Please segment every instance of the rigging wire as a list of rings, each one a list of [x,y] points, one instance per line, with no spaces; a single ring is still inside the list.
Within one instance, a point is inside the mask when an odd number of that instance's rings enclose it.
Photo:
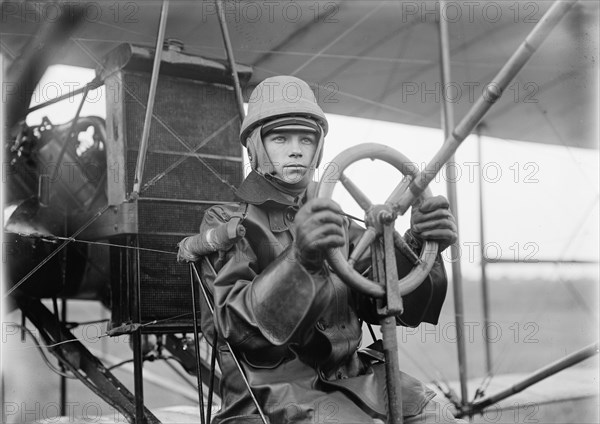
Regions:
[[[174,360],[182,365],[182,361],[178,358],[174,356],[166,356],[158,355],[160,356],[155,356],[151,354],[147,354],[147,355],[143,357],[143,361],[153,362],[159,360],[164,360],[168,365],[168,360]],[[111,371],[126,364],[134,361],[134,358],[129,358],[112,365],[106,368],[107,371]]]
[[[151,251],[169,254],[176,254],[175,252],[171,252],[161,251],[153,249],[149,249],[131,246],[125,246],[106,243],[94,242],[88,242],[86,243],[93,244],[100,244],[114,246],[124,248],[130,248],[142,250]],[[83,241],[77,240],[73,237],[65,238],[67,237],[55,237],[56,240],[63,240],[71,242],[72,241],[81,242],[85,242],[87,241]],[[347,215],[351,218],[359,221],[363,221],[357,218]],[[303,65],[303,67],[307,65],[311,61],[315,58],[314,56],[311,60]],[[44,241],[51,241],[49,238]],[[213,171],[208,165],[209,170]],[[166,175],[166,172],[161,175]],[[148,185],[143,188],[148,188]],[[172,169],[175,167],[171,168]]]
[[[506,345],[501,355],[499,355],[500,360],[494,367],[494,371],[485,376],[477,389],[474,400],[479,396],[483,396],[483,394],[491,382],[493,378],[498,372],[501,365],[503,365],[508,357],[514,357],[513,351],[508,351],[509,345]],[[558,280],[567,290],[578,305],[576,309],[582,312],[585,312],[592,317],[593,313],[588,306],[585,300],[573,285],[567,280],[565,280],[557,273]],[[547,299],[550,295],[551,291],[545,291],[544,297],[539,297],[537,303],[533,308],[529,308],[517,323],[523,322],[527,315],[532,311],[537,311],[531,322],[538,322],[540,316],[545,310],[539,306],[547,303],[541,301]],[[578,235],[579,231],[572,234],[559,256],[559,261],[563,260],[568,250],[572,243]],[[584,222],[590,214],[598,201],[599,197],[597,196],[582,216],[584,217],[581,222]],[[556,267],[560,267],[560,262],[556,262]]]
[[[135,326],[135,329],[159,323],[177,319],[186,316],[192,315],[192,313],[185,313],[158,320],[154,320],[146,323],[140,324],[129,324],[126,326]],[[48,344],[44,344],[43,346],[47,348],[51,348],[68,343],[76,342],[80,342],[80,340],[76,338],[67,340],[55,343]],[[106,332],[99,336],[91,337],[86,340],[92,341],[96,341],[106,337],[112,336],[110,332]],[[42,345],[36,345],[37,346],[30,346],[19,348],[11,349],[7,349],[7,351],[17,351],[30,349],[34,347],[38,347]],[[118,335],[123,335],[121,334],[115,334]],[[117,327],[116,329],[121,328]]]
[[[82,232],[105,212],[109,209],[109,204],[102,208],[102,209],[80,228],[69,238],[64,238],[64,243],[51,253],[16,284],[8,290],[4,297],[5,298],[30,278],[33,274],[50,260],[72,241],[77,241],[76,236]],[[213,168],[199,157],[194,149],[190,148],[176,133],[157,116],[153,113],[154,118],[170,133],[174,136],[177,141],[185,147],[212,173],[222,182],[228,186],[230,190],[234,191],[237,189],[224,178]],[[70,131],[68,135],[70,141],[72,131],[85,101],[90,87],[86,86],[84,94],[80,103]],[[202,141],[197,149],[203,146],[210,141],[221,131],[231,124],[235,119],[231,119],[215,132]],[[74,40],[76,44],[98,64],[102,65],[95,57],[81,42]],[[162,176],[151,178],[152,184],[146,184],[143,189],[142,192],[148,189],[166,175],[170,170],[159,174]],[[143,104],[128,87],[125,86],[126,91],[144,108]],[[86,242],[89,244],[100,244],[100,242]],[[161,251],[161,253],[177,254],[177,253]],[[65,143],[62,150],[66,149],[67,143]],[[146,250],[145,248],[140,248],[136,247],[137,249]]]
[[[311,63],[316,59],[323,53],[354,30],[361,24],[369,18],[383,6],[386,2],[380,2],[379,5],[371,9],[368,13],[363,16],[356,22],[344,31],[333,40],[314,54],[306,61],[289,74],[295,76],[299,71],[303,69]]]
[[[69,244],[72,240],[66,240],[55,250],[51,253],[18,282],[14,286],[7,290],[6,294],[2,297],[5,299],[14,291],[19,287],[32,275],[39,269],[44,265]],[[102,208],[91,218],[85,223],[74,233],[72,237],[73,239],[82,232],[100,217],[104,213],[109,209],[109,205],[107,205]]]
[[[63,377],[70,379],[77,379],[77,377],[69,374],[65,373],[59,369],[53,364],[51,362],[47,356],[45,351],[43,350],[42,346],[48,347],[47,345],[43,345],[30,329],[23,325],[15,324],[15,326],[25,331],[33,340],[35,346],[26,347],[29,348],[33,347],[37,348],[41,355],[44,362],[48,367],[51,371]],[[13,351],[13,349],[9,349],[7,351]],[[23,348],[19,349],[14,349],[15,350],[22,350]]]
[[[235,191],[236,189],[221,175],[200,158],[201,157],[195,153],[215,138],[218,134],[231,125],[237,120],[237,117],[233,117],[216,130],[195,147],[191,148],[184,142],[179,140],[177,136],[173,131],[169,129],[166,123],[163,125],[176,139],[178,141],[186,147],[192,155],[196,158],[223,183],[227,185]],[[182,157],[169,166],[163,171],[157,174],[145,183],[140,192],[141,194],[159,181],[188,158],[187,156],[182,156]],[[156,118],[159,123],[163,123],[160,119]]]
[[[335,91],[331,93],[332,88],[329,83],[324,84],[312,83],[312,86],[324,91],[333,94],[338,94],[361,102],[370,105],[396,113],[411,117],[415,119],[419,119],[423,118],[421,115],[410,111],[379,102],[354,94],[342,90],[336,86]],[[260,66],[255,66],[252,68],[273,76],[280,75],[280,73]]]
[[[228,186],[233,192],[237,189],[212,167],[195,153],[200,148],[210,141],[221,131],[233,122],[235,117],[228,121],[215,132],[202,141],[196,148],[192,148],[187,145],[176,132],[153,112],[153,117],[162,126],[212,173],[223,183]],[[22,284],[57,253],[61,250],[69,243],[76,240],[75,236],[92,223],[88,222],[72,236],[68,238],[62,238],[66,241],[46,258],[35,268],[7,292],[6,297]],[[183,158],[174,165],[152,178],[144,186],[140,192],[145,191],[161,179],[184,160]],[[73,41],[94,61],[101,67],[102,64],[95,56],[83,43],[78,40]],[[90,87],[86,86],[83,97],[78,109],[77,114],[73,122],[74,125],[85,101]],[[145,107],[142,101],[126,86],[124,88],[133,99],[143,107]],[[345,215],[358,221],[364,222],[363,220],[349,215]],[[305,66],[315,58],[313,57],[302,66]],[[100,244],[100,242],[86,242],[89,244]],[[99,217],[99,214],[92,218],[92,222]],[[100,215],[106,211],[108,207],[107,205],[102,211]],[[132,247],[141,250],[151,250],[143,248]],[[161,251],[161,253],[165,253],[176,254],[176,253]],[[364,17],[356,25],[364,20]],[[338,40],[336,39],[332,44]]]
[[[476,390],[474,400],[483,395],[485,391],[498,371],[500,367],[508,357],[513,355],[507,355],[508,345],[504,346],[504,352],[499,356],[500,360],[496,363],[492,372],[485,375],[482,381]],[[576,161],[571,148],[565,141],[549,118],[546,112],[542,110],[540,105],[536,102],[534,105],[536,109],[546,122],[559,141],[567,150],[572,160],[576,163]],[[571,285],[566,285],[566,282],[559,277],[559,281],[563,283],[575,299],[587,312],[591,312],[575,288]],[[564,258],[567,249],[570,245],[577,234],[576,232],[568,241],[567,245],[560,256]],[[586,180],[588,180],[587,176],[581,167],[577,167]],[[542,311],[539,307],[539,300],[536,308],[538,311],[536,317],[538,317]],[[514,140],[503,139],[505,142],[514,143]],[[495,35],[491,33],[488,35],[493,39],[495,39]],[[468,72],[470,66],[466,66],[466,71]],[[546,292],[546,297],[549,297],[549,292]],[[526,313],[521,320],[520,322],[525,318]],[[463,31],[462,24],[461,25],[461,32]],[[466,48],[464,51],[466,56]],[[531,311],[531,307],[528,311]]]
[[[54,243],[58,240],[68,240],[72,242],[75,242],[93,245],[98,245],[114,247],[144,251],[156,253],[160,253],[173,255],[177,255],[177,252],[171,251],[167,251],[156,249],[146,248],[134,246],[130,246],[104,242],[90,241],[78,239],[72,237],[48,236],[43,235],[38,238],[46,242]],[[25,234],[13,233],[26,237],[29,236]]]
[[[126,364],[129,363],[133,362],[134,360],[135,359],[131,358],[119,362],[106,368],[107,371],[111,371],[114,370],[114,369]],[[146,359],[144,356],[143,361],[147,360]]]
[[[93,244],[103,244],[107,245],[120,247],[125,248],[132,248],[142,250],[152,251],[157,252],[171,254],[177,254],[174,252],[169,252],[156,250],[152,249],[148,249],[136,247],[128,246],[117,245],[105,243],[93,242],[88,242],[86,243]],[[73,237],[68,238],[64,237],[55,237],[55,239],[59,240],[63,240],[71,242],[71,241],[80,242],[86,242],[84,241],[77,240]],[[313,57],[312,59],[301,67],[305,66],[317,57]],[[548,119],[545,113],[543,115],[545,119]],[[356,218],[349,216],[350,217],[354,219],[360,220]],[[48,239],[43,241],[52,241]],[[322,50],[323,51],[327,50],[326,49],[326,48]],[[163,176],[167,174],[165,173],[164,172]],[[20,285],[21,281],[17,284]],[[144,188],[148,188],[145,185]],[[320,53],[316,55],[318,56]],[[64,245],[60,247],[62,248]],[[486,383],[489,384],[489,383],[490,382]]]
[[[59,241],[65,241],[93,245],[97,245],[113,247],[143,251],[155,253],[159,253],[171,255],[177,255],[177,252],[173,251],[167,251],[158,249],[146,248],[134,246],[130,246],[112,243],[77,239],[73,237],[66,237],[51,235],[39,234],[35,233],[31,234],[17,232],[7,231],[6,234],[11,234],[18,235],[22,237],[39,239],[39,240],[50,243],[56,243]],[[362,223],[366,221],[352,215],[342,212],[339,213],[339,214]]]

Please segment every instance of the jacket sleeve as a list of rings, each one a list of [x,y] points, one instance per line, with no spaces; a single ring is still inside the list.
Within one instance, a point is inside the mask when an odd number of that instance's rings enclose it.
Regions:
[[[325,271],[317,274],[310,273],[296,260],[293,247],[289,247],[263,270],[259,269],[257,256],[248,239],[242,238],[232,248],[218,256],[214,254],[211,260],[218,274],[211,280],[215,306],[214,319],[217,332],[235,347],[247,352],[302,342],[308,330],[313,327],[318,316],[317,312],[327,300],[327,296],[323,296],[324,288],[328,286],[328,276]],[[206,212],[201,228],[201,232],[227,222],[228,214],[219,206],[210,209]]]
[[[437,324],[447,289],[447,278],[441,254],[438,254],[430,274],[413,292],[403,297],[404,313],[396,317],[398,325],[413,327],[417,326],[423,322]],[[375,300],[359,293],[355,293],[355,300],[360,318],[372,324],[379,324],[380,316],[376,313],[377,309]],[[398,269],[398,277],[403,279],[411,270],[413,265],[396,249],[396,261]],[[349,248],[351,252],[355,244],[360,238],[364,230],[354,223],[350,223],[349,232],[350,243]],[[362,257],[366,260],[358,261],[356,269],[360,272],[366,270],[371,264],[369,251]]]

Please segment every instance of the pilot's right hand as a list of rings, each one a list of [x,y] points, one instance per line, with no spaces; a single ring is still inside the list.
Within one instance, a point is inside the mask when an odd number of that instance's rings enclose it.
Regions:
[[[321,269],[325,257],[324,252],[330,248],[342,247],[345,243],[345,233],[343,227],[344,222],[339,205],[331,199],[316,198],[310,200],[300,208],[295,218],[296,232],[296,239],[294,243],[295,255],[303,266],[310,271],[317,271]]]

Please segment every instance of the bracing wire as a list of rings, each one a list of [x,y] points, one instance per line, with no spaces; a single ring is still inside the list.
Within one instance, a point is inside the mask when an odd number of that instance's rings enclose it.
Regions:
[[[37,348],[44,362],[48,367],[51,371],[63,377],[70,379],[77,379],[77,377],[66,373],[55,367],[50,361],[43,349],[42,346],[44,346],[47,348],[52,346],[48,345],[42,345],[40,342],[30,329],[25,326],[21,325],[15,325],[25,331],[32,339],[34,343],[34,346],[30,346]],[[58,343],[53,346],[65,343],[67,342],[61,342],[63,343]],[[9,352],[13,349],[8,349]],[[17,350],[22,350],[20,349],[14,349]]]
[[[38,238],[46,242],[54,243],[58,240],[68,240],[72,242],[82,243],[86,244],[106,246],[143,251],[173,255],[177,255],[177,252],[172,251],[168,251],[156,249],[146,248],[134,246],[128,246],[124,245],[105,242],[88,241],[86,240],[76,239],[72,237],[48,236],[39,236]],[[15,233],[22,236],[26,236],[28,235]]]
[[[146,323],[140,324],[129,324],[128,326],[135,330],[139,328],[159,323],[177,319],[186,316],[192,315],[192,313],[184,313],[178,315],[158,320],[154,320]],[[48,344],[43,344],[47,348],[53,348],[57,346],[69,343],[75,342],[79,342],[79,339],[75,338],[59,342]],[[99,336],[91,337],[87,340],[94,341],[99,340],[112,335],[106,332]],[[7,349],[7,351],[17,351],[30,349],[35,347],[39,347],[39,345],[34,346],[30,346],[12,349]]]
[[[157,249],[148,248],[111,243],[77,239],[74,237],[64,237],[52,235],[38,234],[31,234],[7,231],[8,234],[14,234],[23,237],[39,239],[39,240],[50,243],[56,243],[59,241],[72,242],[92,245],[96,245],[113,247],[143,251],[171,255],[177,255],[177,251],[168,251]],[[339,213],[339,214],[359,222],[364,223],[365,221],[352,215],[342,212]]]
[[[4,296],[6,298],[14,291],[19,287],[32,275],[44,265],[69,244],[72,240],[66,240],[55,250],[51,253],[18,282],[8,290]],[[94,222],[103,214],[109,209],[109,205],[107,205],[102,208],[91,218],[85,223],[72,235],[73,240],[77,236],[82,232]]]

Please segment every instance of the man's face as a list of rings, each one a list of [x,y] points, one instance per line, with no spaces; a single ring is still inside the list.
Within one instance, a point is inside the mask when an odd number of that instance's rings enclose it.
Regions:
[[[273,165],[275,175],[285,182],[290,184],[294,184],[299,182],[309,170],[314,155],[317,149],[318,140],[315,132],[308,130],[291,129],[287,130],[284,128],[276,129],[263,136],[263,142],[265,150],[269,157]]]

